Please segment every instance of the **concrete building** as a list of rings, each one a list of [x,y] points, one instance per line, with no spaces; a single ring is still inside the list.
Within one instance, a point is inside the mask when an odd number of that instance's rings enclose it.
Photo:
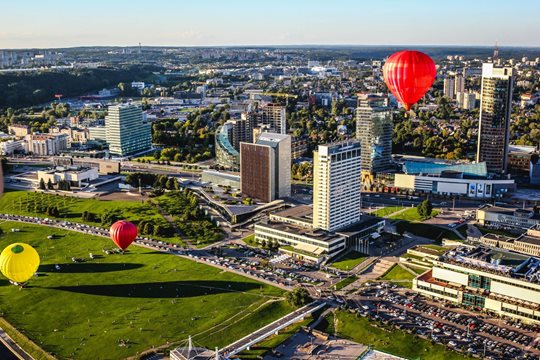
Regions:
[[[356,138],[360,141],[361,153],[361,171],[372,174],[387,170],[391,167],[392,141],[393,122],[392,121],[392,111],[389,106],[389,100],[387,96],[382,96],[371,94],[358,94],[358,106],[356,110]]]
[[[473,110],[476,106],[476,96],[474,93],[464,92],[460,92],[456,93],[456,103],[459,108],[467,110]]]
[[[271,103],[269,103],[261,107],[262,116],[261,120],[264,125],[270,125],[272,131],[281,134],[286,134],[287,132],[286,111],[285,106],[280,105]]]
[[[360,145],[358,141],[354,140],[318,146],[318,151],[314,152],[313,211],[313,221],[314,227],[330,231],[338,230],[360,221],[360,211],[361,189],[360,179],[361,171]]]
[[[433,262],[433,268],[413,279],[413,289],[429,297],[437,298],[484,311],[489,311],[504,316],[517,319],[530,323],[540,323],[540,259],[498,249],[494,249],[481,246],[462,246],[447,252],[437,260]]]
[[[457,195],[475,198],[497,198],[515,190],[515,180],[504,178],[497,179],[488,177],[486,163],[451,163],[440,161],[433,162],[423,161],[405,161],[403,165],[403,170],[406,174],[395,174],[394,184],[396,188],[418,192],[429,193],[444,195]]]
[[[271,213],[268,220],[260,222],[255,225],[255,235],[257,241],[276,242],[281,246],[280,251],[298,259],[318,263],[333,258],[346,249],[351,249],[361,253],[370,254],[370,243],[374,237],[378,237],[383,228],[385,223],[384,219],[369,216],[365,216],[359,221],[352,225],[335,232],[323,230],[315,227],[313,223],[313,206],[303,205],[294,207],[275,213]]]
[[[108,143],[110,153],[116,155],[125,156],[151,149],[152,141],[150,122],[146,121],[140,107],[132,104],[123,104],[108,107],[108,114],[105,119],[106,142]]]
[[[68,142],[68,136],[65,134],[39,134],[35,135],[25,135],[26,151],[35,155],[46,156],[55,155],[59,154],[62,150],[66,150]]]
[[[514,180],[510,179],[493,180],[489,179],[476,179],[461,177],[448,177],[444,174],[438,175],[421,175],[395,174],[395,180],[394,184],[396,188],[409,190],[417,192],[429,193],[443,195],[454,195],[465,196],[473,198],[494,198],[501,197],[508,193],[515,191],[516,186]]]
[[[479,242],[490,247],[499,248],[524,254],[533,256],[540,257],[540,232],[537,225],[535,228],[528,229],[527,232],[517,237],[510,237],[508,236],[490,233],[483,235],[479,240]]]
[[[247,196],[259,199],[265,202],[269,202],[282,197],[286,197],[290,196],[291,186],[291,136],[273,133],[262,133],[255,144],[245,143],[241,143],[240,162],[241,192]]]
[[[20,124],[12,124],[8,126],[8,134],[12,135],[18,138],[22,138],[31,133],[30,131],[30,127],[26,125]]]
[[[512,229],[516,228],[521,229],[528,229],[539,224],[540,224],[540,214],[534,212],[534,211],[523,209],[514,209],[491,206],[486,206],[476,210],[476,220],[480,225],[495,228],[501,228]]]
[[[512,100],[514,77],[514,69],[511,67],[499,67],[492,63],[484,63],[482,69],[482,82],[480,104],[480,113],[478,139],[477,162],[486,162],[489,173],[503,173],[507,171],[508,160],[509,132],[510,118],[512,107]]]
[[[0,141],[0,155],[12,155],[16,152],[23,152],[25,149],[25,140],[16,140],[11,139],[4,141]]]
[[[454,99],[455,80],[454,77],[449,76],[444,79],[443,84],[443,94],[444,96],[449,98],[450,99]]]
[[[464,93],[465,91],[465,84],[466,80],[464,76],[463,78],[463,75],[458,73],[458,74],[455,75],[454,80],[454,89],[453,94],[455,95],[458,93]]]
[[[56,168],[40,171],[37,172],[39,182],[42,178],[46,184],[50,180],[53,184],[57,184],[61,180],[69,181],[71,186],[80,188],[90,182],[99,178],[98,169],[93,167],[89,167],[69,166],[65,167],[61,166],[54,167]]]

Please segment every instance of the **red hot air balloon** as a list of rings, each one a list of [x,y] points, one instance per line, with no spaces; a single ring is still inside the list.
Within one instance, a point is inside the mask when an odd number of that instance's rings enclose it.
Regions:
[[[383,71],[384,80],[389,89],[399,102],[401,102],[406,110],[410,110],[413,105],[424,96],[427,91],[432,85],[435,79],[436,73],[436,69],[434,61],[427,55],[418,51],[405,50],[393,54],[389,57],[384,66]]]
[[[118,247],[123,251],[134,241],[137,236],[137,230],[136,226],[132,223],[125,220],[121,220],[116,222],[111,226],[110,233],[111,238]]]

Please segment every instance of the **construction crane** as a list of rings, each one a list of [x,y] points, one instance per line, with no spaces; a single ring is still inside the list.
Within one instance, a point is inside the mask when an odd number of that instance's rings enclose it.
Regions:
[[[286,104],[288,107],[288,99],[290,98],[294,98],[294,99],[298,98],[298,95],[284,93],[280,93],[264,92],[265,93],[261,93],[261,95],[264,95],[276,97],[285,97],[286,99]]]

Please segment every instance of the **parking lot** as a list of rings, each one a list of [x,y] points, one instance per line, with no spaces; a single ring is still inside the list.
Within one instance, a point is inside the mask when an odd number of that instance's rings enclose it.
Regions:
[[[368,285],[347,301],[349,306],[357,309],[359,315],[391,324],[400,329],[438,343],[444,344],[455,351],[477,357],[484,357],[494,359],[538,359],[540,355],[540,344],[537,333],[538,327],[523,324],[517,321],[493,319],[483,314],[477,314],[453,307],[449,304],[430,301],[417,294],[398,288],[394,285],[389,286],[379,283]]]

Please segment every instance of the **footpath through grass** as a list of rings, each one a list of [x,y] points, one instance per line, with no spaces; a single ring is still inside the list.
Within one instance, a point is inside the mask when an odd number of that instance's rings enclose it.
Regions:
[[[0,276],[0,310],[3,317],[23,334],[59,359],[121,359],[135,355],[153,347],[173,347],[191,334],[197,343],[210,348],[226,345],[293,310],[282,298],[282,290],[241,276],[183,258],[131,245],[126,255],[106,255],[101,250],[114,248],[112,242],[104,238],[37,225],[6,222],[0,224],[4,233],[0,238],[0,250],[12,242],[25,242],[35,247],[41,258],[39,276],[31,279],[27,288],[20,290]],[[73,263],[72,257],[84,258],[87,262]],[[21,232],[10,232],[13,227],[19,228]],[[46,239],[50,235],[56,235],[54,240]],[[88,253],[93,253],[96,258],[91,260]]]
[[[396,212],[401,210],[405,208],[402,206],[390,206],[388,207],[384,207],[373,212],[371,214],[375,216],[381,217],[385,217]]]
[[[368,256],[359,252],[351,251],[337,261],[333,262],[330,266],[340,270],[347,271],[352,269],[360,264],[368,258]]]
[[[412,222],[414,221],[418,221],[418,222],[426,220],[428,218],[424,218],[419,215],[416,207],[412,207],[393,215],[389,216],[390,219],[398,219]],[[433,209],[430,217],[434,217],[438,215],[440,212],[439,210]]]
[[[347,311],[337,311],[335,316],[337,320],[337,336],[351,340],[371,347],[378,350],[409,359],[436,360],[462,360],[467,358],[448,349],[444,345],[433,344],[429,341],[390,327],[374,323],[365,318],[359,317]],[[331,314],[317,326],[321,330],[334,335],[334,315]]]

